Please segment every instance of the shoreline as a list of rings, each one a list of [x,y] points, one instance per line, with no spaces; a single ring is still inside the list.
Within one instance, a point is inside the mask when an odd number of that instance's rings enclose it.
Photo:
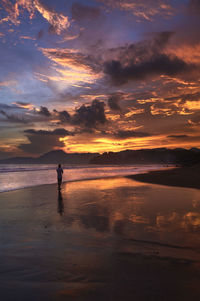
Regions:
[[[152,171],[145,173],[127,176],[127,178],[132,179],[137,181],[151,184],[155,184],[167,186],[182,187],[187,188],[200,189],[200,170],[199,166],[196,166],[192,167],[181,167],[168,170],[162,170]]]
[[[101,179],[105,179],[124,178],[132,179],[137,181],[150,184],[154,184],[167,186],[200,189],[200,168],[195,166],[195,167],[177,167],[165,169],[161,169],[149,171],[141,173],[128,175],[119,175],[103,177],[98,177],[81,179],[69,180],[63,180],[63,184],[76,182],[89,181]],[[48,183],[33,185],[22,187],[12,189],[3,191],[0,191],[0,194],[5,193],[28,189],[35,187],[40,187],[44,186],[57,185],[57,181],[53,183]]]
[[[128,177],[130,176],[117,175],[115,176],[102,177],[88,178],[83,179],[67,180],[62,181],[62,185],[69,183],[73,183],[85,181],[90,181],[94,180],[107,179],[124,178]],[[3,191],[0,191],[0,196],[2,193],[6,193],[18,191],[28,189],[39,187],[48,186],[52,186],[52,185],[56,186],[58,185],[57,182],[53,182],[55,183],[47,183],[34,185],[22,187],[12,189]]]

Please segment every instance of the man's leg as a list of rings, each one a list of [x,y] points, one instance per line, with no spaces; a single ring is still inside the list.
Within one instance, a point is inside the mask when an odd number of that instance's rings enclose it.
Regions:
[[[58,179],[58,188],[60,191],[61,187],[62,179]]]

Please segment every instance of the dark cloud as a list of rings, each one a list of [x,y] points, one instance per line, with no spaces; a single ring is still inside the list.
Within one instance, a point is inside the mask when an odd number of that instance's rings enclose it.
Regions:
[[[153,135],[145,132],[139,132],[131,130],[122,130],[117,132],[116,131],[115,136],[122,139],[131,138],[148,137]]]
[[[20,144],[18,147],[26,153],[37,154],[41,154],[50,151],[56,147],[64,147],[64,143],[60,141],[58,136],[53,136],[53,137],[49,135],[43,136],[45,135],[30,135],[32,134],[26,136],[28,137],[29,143],[25,144]]]
[[[198,0],[190,0],[189,5],[189,12],[195,14],[200,14],[200,1]]]
[[[88,128],[95,128],[99,125],[101,125],[105,124],[107,120],[106,117],[104,107],[105,107],[105,103],[98,100],[93,100],[91,105],[85,106],[87,105],[83,105],[79,108],[78,108],[73,116],[72,122],[75,126],[76,125]]]
[[[43,106],[41,106],[39,112],[38,110],[38,114],[42,115],[46,117],[50,117],[51,115],[51,114],[48,109],[49,108],[47,108]]]
[[[121,111],[120,104],[119,106],[120,96],[117,94],[113,94],[115,95],[110,96],[108,100],[108,105],[111,110],[117,111]]]
[[[193,114],[191,118],[188,120],[189,126],[196,126],[200,124],[200,112],[196,112],[198,113]]]
[[[84,5],[79,3],[74,3],[72,6],[72,18],[78,21],[85,20],[94,20],[100,16],[100,9],[95,7],[87,6]]]
[[[24,124],[28,122],[28,121],[24,119],[25,118],[19,116],[15,114],[7,114],[4,110],[0,110],[0,114],[1,114],[5,117],[7,121],[14,123],[24,123]]]
[[[73,135],[73,134],[66,130],[62,128],[60,128],[53,131],[37,130],[39,131],[37,131],[33,129],[29,129],[24,131],[28,140],[29,140],[29,143],[25,144],[20,144],[18,148],[22,150],[27,153],[37,154],[41,154],[50,151],[56,147],[65,147],[64,142],[58,140],[61,136],[62,137],[69,135]]]
[[[6,104],[2,103],[0,103],[0,110],[14,109],[13,108],[13,106],[10,106]],[[4,116],[4,113],[3,114]]]
[[[115,60],[105,63],[105,73],[110,76],[114,84],[119,85],[125,84],[129,81],[143,80],[150,76],[161,75],[175,76],[176,75],[184,72],[188,72],[194,69],[194,65],[188,64],[182,60],[176,57],[171,57],[164,54],[158,54],[153,56],[148,60],[142,62],[123,66],[119,60]]]
[[[64,111],[58,112],[59,120],[60,118],[61,123],[69,123],[71,118],[70,114],[65,110]]]
[[[144,40],[137,43],[132,43],[124,46],[113,48],[112,47],[109,51],[113,59],[115,59],[119,60],[122,64],[127,65],[125,64],[130,64],[130,62],[134,63],[134,64],[138,62],[140,63],[146,60],[148,60],[153,56],[162,53],[170,41],[175,32],[170,31],[164,31],[156,33],[152,34],[151,33],[149,38]]]
[[[171,38],[175,33],[172,31],[163,31],[155,34],[154,33],[153,39],[151,43],[153,46],[152,48],[155,50],[166,48],[164,47],[167,45]]]
[[[59,129],[56,129],[52,131],[42,130],[38,130],[30,129],[23,131],[27,134],[40,135],[51,135],[49,136],[53,135],[64,136],[73,135],[73,133],[66,130],[67,129],[61,128],[57,128]]]
[[[185,135],[170,135],[168,136],[167,137],[167,138],[180,139],[188,138],[191,136]]]
[[[18,101],[14,103],[17,105],[23,106],[32,105],[30,103]]]

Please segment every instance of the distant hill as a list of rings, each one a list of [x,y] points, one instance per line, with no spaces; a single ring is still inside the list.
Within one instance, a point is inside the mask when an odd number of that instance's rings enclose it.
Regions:
[[[58,163],[65,164],[105,164],[103,165],[110,164],[175,164],[183,166],[189,166],[200,163],[200,149],[194,148],[188,150],[181,148],[174,149],[160,148],[155,149],[128,150],[119,152],[106,152],[102,154],[94,153],[66,153],[61,150],[57,150],[51,151],[40,156],[36,158],[28,157],[17,157],[0,160],[0,164],[60,164]]]
[[[59,164],[57,163],[66,164],[88,164],[91,159],[95,156],[100,155],[97,153],[73,153],[68,154],[61,150],[55,150],[44,154],[37,158],[27,157],[17,157],[0,160],[0,164]]]
[[[91,158],[90,163],[93,164],[147,164],[151,163],[162,164],[171,164],[184,165],[184,166],[188,165],[192,165],[200,162],[200,149],[195,148],[188,150],[181,148],[174,149],[160,148],[155,149],[149,149],[133,150],[129,150],[118,152],[107,152],[97,156]]]

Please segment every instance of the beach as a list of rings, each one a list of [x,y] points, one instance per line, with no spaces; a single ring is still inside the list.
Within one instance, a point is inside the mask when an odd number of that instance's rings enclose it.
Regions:
[[[1,262],[0,284],[1,300],[5,301],[28,300],[79,300],[83,301],[112,300],[194,300],[199,298],[200,294],[199,282],[200,272],[200,191],[196,189],[164,186],[139,182],[125,177],[113,177],[113,178],[85,180],[76,182],[64,183],[60,194],[55,184],[37,186],[8,192],[0,193],[0,224],[1,246],[0,250]]]
[[[200,167],[199,165],[195,165],[193,166],[187,167],[169,168],[171,169],[153,171],[142,173],[140,173],[133,175],[128,176],[128,178],[131,178],[141,182],[159,184],[169,186],[183,187],[200,189]]]

